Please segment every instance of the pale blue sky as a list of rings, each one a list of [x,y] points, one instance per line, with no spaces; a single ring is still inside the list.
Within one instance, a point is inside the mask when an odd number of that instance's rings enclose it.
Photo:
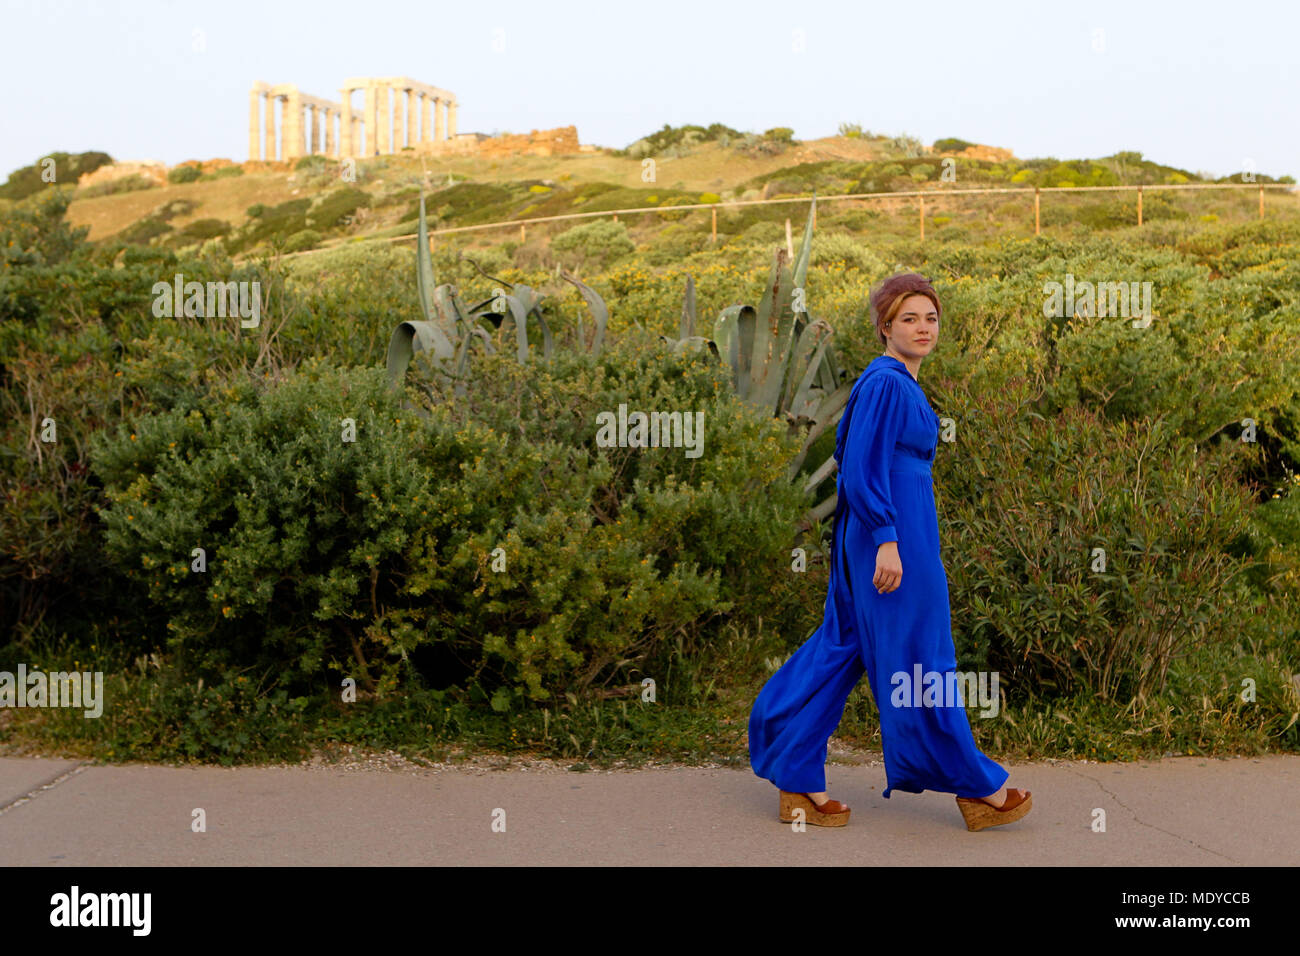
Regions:
[[[1159,162],[1225,175],[1241,171],[1246,159],[1268,175],[1300,174],[1300,124],[1296,106],[1300,34],[1300,5],[1286,0],[1245,4],[1108,2],[1071,3],[817,2],[599,2],[468,0],[416,3],[141,0],[137,2],[2,2],[0,177],[50,151],[101,149],[120,159],[247,158],[249,88],[254,80],[295,83],[306,92],[337,100],[342,80],[355,75],[407,75],[459,95],[459,131],[515,131],[575,124],[582,142],[621,147],[665,124],[724,122],[741,130],[790,125],[799,139],[831,135],[843,120],[891,134],[907,132],[927,142],[947,135],[1010,148],[1019,156],[1094,157],[1132,148]]]

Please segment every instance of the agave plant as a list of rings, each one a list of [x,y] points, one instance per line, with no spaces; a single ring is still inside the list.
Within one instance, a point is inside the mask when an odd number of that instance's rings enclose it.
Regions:
[[[688,275],[680,326],[680,337],[675,341],[661,334],[660,338],[674,354],[681,354],[688,351],[698,351],[707,349],[716,358],[720,358],[719,348],[713,340],[694,334],[696,319],[695,289],[693,277]]]
[[[461,299],[455,286],[450,284],[436,285],[429,248],[425,200],[422,190],[420,204],[417,256],[417,286],[423,320],[401,322],[394,331],[388,349],[386,361],[390,382],[395,388],[401,383],[415,352],[430,352],[438,368],[453,375],[456,380],[455,394],[464,394],[464,377],[471,345],[477,340],[485,351],[495,353],[494,334],[501,332],[507,320],[514,325],[517,358],[521,363],[528,362],[530,351],[528,329],[530,318],[541,328],[543,361],[550,361],[554,350],[554,340],[541,308],[545,295],[527,285],[509,283],[491,276],[499,284],[492,297],[467,307]],[[608,310],[600,296],[569,273],[561,270],[561,276],[576,287],[591,311],[595,322],[595,331],[589,349],[597,354],[603,346]],[[580,338],[586,343],[580,325]]]
[[[789,467],[788,479],[796,480],[813,444],[842,418],[853,384],[838,364],[831,342],[833,330],[824,320],[810,318],[806,305],[806,278],[810,258],[815,204],[814,196],[799,250],[791,267],[786,249],[776,250],[775,261],[759,306],[733,305],[723,310],[715,323],[712,340],[694,336],[695,294],[693,279],[688,277],[679,342],[669,344],[676,350],[707,347],[728,365],[737,396],[768,414],[785,419],[792,432],[804,430],[804,441]],[[803,480],[804,491],[810,494],[837,469],[833,454]],[[805,514],[803,525],[808,526],[834,512],[837,500],[834,492]]]

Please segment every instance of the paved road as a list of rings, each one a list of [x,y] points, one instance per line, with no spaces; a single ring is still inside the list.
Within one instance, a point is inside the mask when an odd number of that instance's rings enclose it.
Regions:
[[[745,769],[685,768],[572,772],[560,764],[418,768],[400,761],[233,769],[90,764],[43,758],[0,758],[0,865],[565,865],[834,865],[1300,865],[1300,756],[1223,759],[1189,757],[1123,764],[1060,761],[1010,766],[1012,784],[1032,789],[1036,808],[1023,820],[1003,828],[968,834],[950,794],[880,794],[886,779],[878,757],[830,767],[831,794],[854,807],[845,829],[807,828],[803,833],[777,822],[775,789]],[[190,829],[195,807],[206,811],[206,833]],[[1106,832],[1093,832],[1095,810],[1105,810]],[[505,832],[493,832],[494,812],[504,810]]]

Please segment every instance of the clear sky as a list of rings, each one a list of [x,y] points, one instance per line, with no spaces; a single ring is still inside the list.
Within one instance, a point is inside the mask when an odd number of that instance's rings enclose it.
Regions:
[[[249,91],[252,82],[295,83],[305,92],[337,101],[344,78],[401,74],[457,93],[460,132],[516,132],[574,124],[582,142],[621,147],[666,124],[722,122],[745,131],[788,125],[800,140],[834,134],[840,122],[855,122],[874,132],[909,133],[928,143],[947,135],[1009,148],[1019,157],[1087,158],[1131,148],[1156,161],[1222,176],[1241,171],[1246,160],[1268,175],[1300,174],[1300,117],[1296,102],[1300,60],[1300,5],[1290,0],[1251,3],[1041,2],[764,2],[760,0],[607,0],[603,2],[468,0],[400,3],[273,0],[1,2],[0,177],[52,150],[104,150],[119,159],[247,158]]]

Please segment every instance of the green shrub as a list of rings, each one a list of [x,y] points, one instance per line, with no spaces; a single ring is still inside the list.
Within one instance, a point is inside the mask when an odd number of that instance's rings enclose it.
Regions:
[[[257,203],[247,208],[246,215],[250,218],[259,218],[267,211],[268,207],[262,203]]]
[[[635,251],[635,246],[628,234],[626,223],[597,220],[570,229],[554,237],[551,243],[552,250],[579,264],[598,263],[603,264]]]
[[[819,235],[813,244],[810,263],[815,268],[826,268],[841,272],[847,269],[857,269],[872,277],[885,274],[887,270],[885,263],[871,251],[863,241],[845,233],[837,232]]]
[[[80,177],[112,162],[112,158],[106,153],[94,151],[77,154],[56,151],[46,155],[31,166],[23,167],[12,172],[5,183],[0,186],[0,198],[19,200],[52,186],[74,186]],[[53,180],[47,181],[48,170],[52,170]]]
[[[792,128],[782,127],[776,127],[765,131],[763,136],[768,139],[784,143],[793,143],[794,132]]]
[[[340,370],[310,360],[279,387],[236,386],[209,405],[149,415],[93,440],[94,467],[110,504],[101,510],[107,553],[116,570],[146,587],[150,603],[166,620],[167,645],[185,675],[213,677],[236,667],[280,675],[282,687],[336,686],[343,674],[386,693],[416,675],[439,687],[481,679],[495,688],[498,708],[649,673],[665,679],[666,654],[682,637],[697,648],[708,615],[726,611],[789,563],[785,545],[802,497],[783,480],[781,426],[736,405],[718,367],[657,354],[650,342],[626,356],[564,356],[557,368],[520,364],[501,353],[474,359],[484,370],[480,387],[456,406],[440,395],[425,420],[403,408],[382,369]],[[680,449],[595,448],[595,414],[622,403],[644,408],[704,411],[708,454],[692,460]],[[761,599],[740,609],[745,615],[790,613]],[[192,571],[195,547],[207,549],[207,571]],[[356,420],[356,443],[342,441],[345,418]]]
[[[133,244],[147,244],[153,239],[173,231],[173,227],[164,221],[153,217],[146,217],[132,224],[117,234],[117,238],[122,241]]]
[[[715,123],[707,127],[688,125],[673,127],[667,124],[660,130],[636,141],[623,150],[615,151],[615,154],[637,158],[662,155],[672,148],[678,151],[687,150],[692,146],[700,143],[717,141],[725,143],[742,138],[744,134],[723,124]]]
[[[176,184],[181,184],[194,182],[198,180],[202,177],[202,172],[199,167],[190,165],[176,167],[168,171],[167,177],[169,182]]]
[[[206,218],[193,221],[175,233],[170,239],[170,245],[186,245],[194,243],[199,243],[226,235],[230,232],[231,226],[227,221],[212,218]]]
[[[51,191],[37,199],[6,211],[0,217],[0,278],[5,282],[0,287],[0,303],[14,296],[13,282],[16,278],[12,271],[21,268],[53,265],[67,261],[87,248],[85,238],[89,232],[90,226],[70,227],[65,218],[71,199],[71,190],[62,189]]]
[[[937,139],[932,146],[933,150],[937,152],[961,152],[976,145],[972,143],[955,137]]]
[[[944,518],[964,531],[944,549],[954,606],[966,608],[957,643],[966,662],[1001,672],[1003,683],[1052,695],[1086,691],[1108,699],[1128,700],[1161,691],[1174,661],[1230,640],[1239,625],[1234,603],[1222,600],[1245,565],[1234,546],[1246,530],[1251,498],[1241,481],[1243,461],[1228,443],[1195,455],[1191,444],[1160,422],[1107,424],[1099,415],[1075,407],[1049,420],[1015,412],[1029,394],[1017,388],[967,397],[962,464],[949,469],[940,496]],[[1145,443],[1166,465],[1146,470],[1132,453],[1134,441]],[[1104,570],[1095,548],[1105,551]]]
[[[357,210],[371,205],[371,197],[365,191],[345,186],[323,197],[307,212],[306,221],[311,228],[322,232],[350,225]]]
[[[226,242],[228,249],[234,254],[263,243],[287,240],[291,236],[308,228],[307,214],[312,202],[311,198],[305,197],[284,202],[264,210],[261,215],[245,224],[243,228],[229,237]]]
[[[288,237],[284,245],[284,251],[290,253],[308,250],[316,247],[323,238],[321,233],[313,229],[304,229]]]

